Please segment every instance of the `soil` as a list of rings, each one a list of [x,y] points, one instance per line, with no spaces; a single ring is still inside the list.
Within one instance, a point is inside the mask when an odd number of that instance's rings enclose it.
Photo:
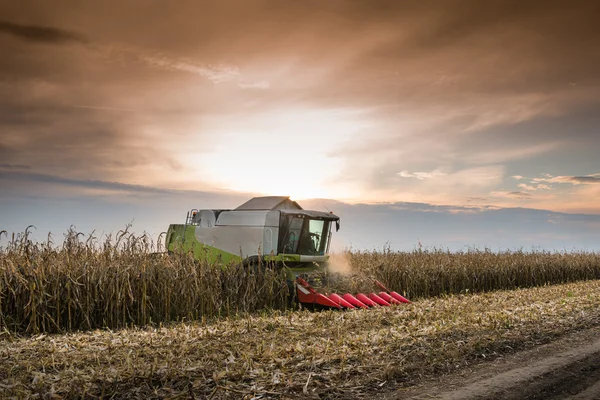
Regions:
[[[470,369],[428,381],[422,382],[419,386],[396,392],[386,397],[392,399],[430,400],[435,399],[453,400],[464,399],[528,399],[532,400],[543,399],[564,399],[585,400],[600,399],[600,325],[593,328],[571,334],[553,342],[525,351],[519,352],[478,365]]]

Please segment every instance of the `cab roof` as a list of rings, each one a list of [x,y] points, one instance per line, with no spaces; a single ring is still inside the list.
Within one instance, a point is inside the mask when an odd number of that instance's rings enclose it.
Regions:
[[[310,210],[281,210],[281,214],[292,215],[297,214],[307,216],[310,218],[325,220],[335,221],[339,221],[339,217],[331,212],[327,212]]]

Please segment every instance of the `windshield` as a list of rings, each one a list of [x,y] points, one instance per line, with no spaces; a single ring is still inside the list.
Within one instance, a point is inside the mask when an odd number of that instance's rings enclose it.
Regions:
[[[292,215],[282,218],[280,229],[280,252],[286,254],[315,255],[325,255],[329,238],[329,233],[330,221],[312,219],[302,215]]]

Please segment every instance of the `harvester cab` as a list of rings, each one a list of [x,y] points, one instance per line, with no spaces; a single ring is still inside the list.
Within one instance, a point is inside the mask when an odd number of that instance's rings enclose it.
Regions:
[[[324,270],[329,257],[332,227],[339,231],[340,218],[331,212],[305,210],[296,202],[285,196],[254,197],[233,210],[223,209],[189,210],[184,224],[173,224],[169,226],[165,242],[168,252],[192,252],[195,258],[224,263],[239,262],[249,265],[254,265],[264,262],[273,262],[285,266],[288,279],[300,303],[307,305],[338,308],[347,307],[348,303],[338,301],[335,294],[332,299],[315,291],[303,277],[320,270]]]

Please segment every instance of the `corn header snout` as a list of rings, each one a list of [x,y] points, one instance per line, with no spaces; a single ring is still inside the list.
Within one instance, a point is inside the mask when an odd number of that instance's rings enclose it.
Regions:
[[[305,307],[316,308],[325,308],[352,309],[361,308],[366,309],[374,307],[390,306],[395,304],[410,303],[408,299],[396,292],[388,290],[383,284],[378,281],[374,281],[381,291],[378,293],[372,292],[367,294],[363,293],[353,294],[347,293],[341,295],[335,293],[327,294],[320,293],[316,290],[304,279],[297,277],[295,281],[296,292],[298,302]]]

